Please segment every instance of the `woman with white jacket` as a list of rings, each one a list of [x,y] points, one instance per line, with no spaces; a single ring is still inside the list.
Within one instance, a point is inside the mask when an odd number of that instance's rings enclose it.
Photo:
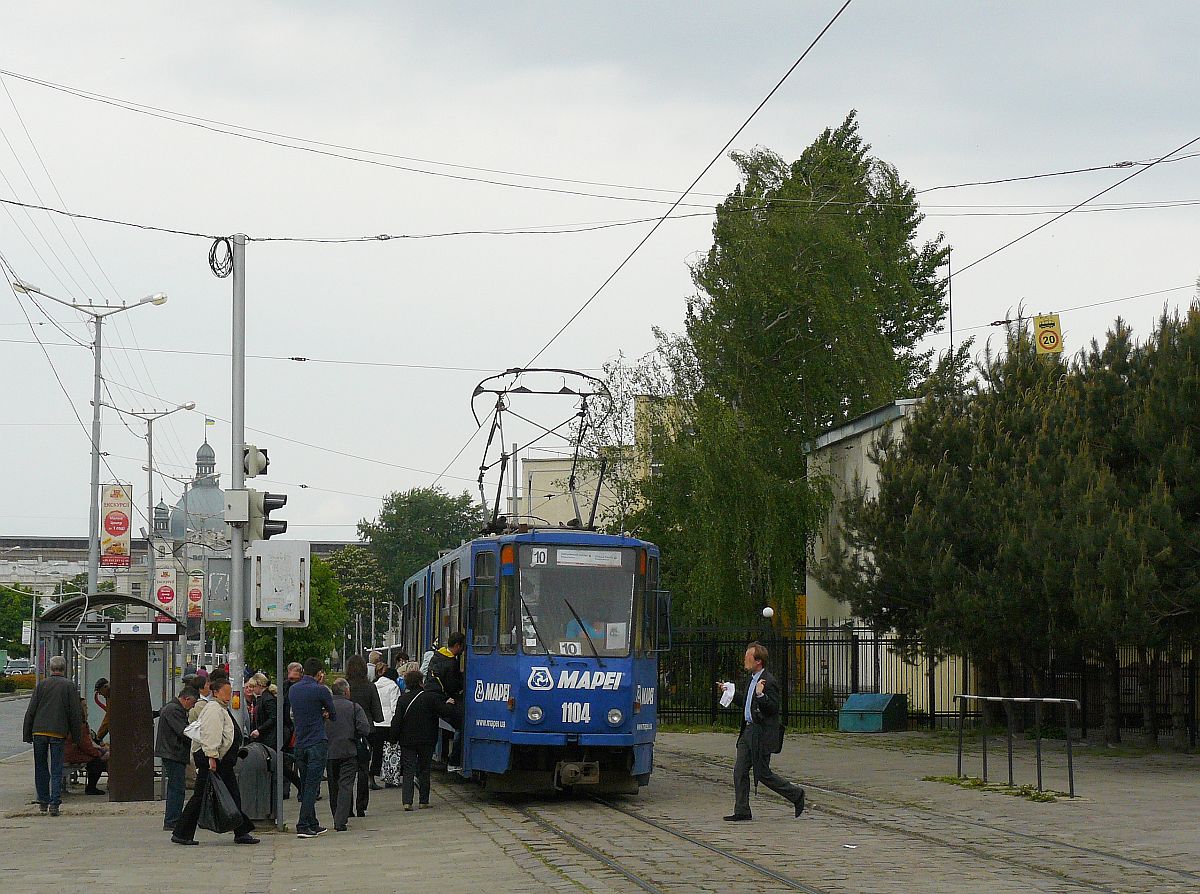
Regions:
[[[371,789],[376,790],[380,789],[377,779],[381,772],[385,746],[391,723],[401,691],[397,683],[387,675],[387,666],[381,659],[375,666],[376,674],[374,685],[378,691],[383,714],[383,721],[374,723],[370,739],[371,749],[370,782]]]
[[[210,796],[208,782],[210,776],[217,776],[227,787],[240,811],[241,804],[239,788],[234,770],[243,742],[241,727],[230,712],[231,686],[227,677],[209,682],[212,698],[205,705],[199,716],[199,739],[193,741],[192,755],[197,771],[194,792],[175,827],[171,839],[173,843],[183,845],[197,845],[194,836],[204,798]],[[259,844],[259,839],[251,835],[254,830],[253,824],[243,812],[241,824],[234,830],[236,844]]]

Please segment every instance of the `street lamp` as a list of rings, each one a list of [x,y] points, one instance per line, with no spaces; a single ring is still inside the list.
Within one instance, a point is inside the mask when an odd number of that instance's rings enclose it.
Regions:
[[[163,293],[156,293],[147,296],[132,304],[112,305],[85,304],[64,300],[51,295],[30,284],[18,280],[12,283],[14,290],[27,294],[36,294],[91,316],[94,324],[93,351],[94,355],[93,410],[91,440],[91,463],[89,529],[88,596],[93,598],[98,592],[99,562],[99,485],[101,421],[101,387],[102,323],[105,318],[146,304],[161,305],[166,303],[168,297]],[[148,523],[152,525],[152,515]]]

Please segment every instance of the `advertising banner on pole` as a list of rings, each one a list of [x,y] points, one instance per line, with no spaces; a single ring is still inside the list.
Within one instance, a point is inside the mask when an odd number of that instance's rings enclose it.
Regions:
[[[197,568],[190,571],[188,575],[187,598],[187,635],[189,639],[198,639],[200,634],[200,623],[203,615],[204,575],[201,569]]]
[[[176,606],[177,596],[177,573],[174,567],[165,567],[157,569],[154,597],[156,602],[161,606],[160,613],[155,620],[165,621],[177,616]]]
[[[132,489],[130,485],[112,484],[104,486],[100,506],[100,566],[105,567],[131,567],[131,533]]]

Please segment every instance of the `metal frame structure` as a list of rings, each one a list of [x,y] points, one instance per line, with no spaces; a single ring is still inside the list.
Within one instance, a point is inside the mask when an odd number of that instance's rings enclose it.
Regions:
[[[962,765],[964,726],[967,701],[975,701],[985,703],[1020,704],[1033,704],[1035,712],[1037,779],[1037,791],[1043,791],[1042,755],[1042,705],[1062,705],[1066,737],[1069,789],[1069,797],[1075,798],[1073,767],[1073,737],[1071,721],[1071,708],[1081,710],[1080,702],[1074,699],[1027,697],[1010,697],[957,694],[953,697],[958,708],[958,733],[957,778],[963,778]],[[1007,749],[1008,785],[1013,787],[1013,732],[1012,713],[1006,710],[1007,730]],[[985,784],[988,780],[988,740],[987,717],[985,712],[981,723],[982,739],[982,779]]]

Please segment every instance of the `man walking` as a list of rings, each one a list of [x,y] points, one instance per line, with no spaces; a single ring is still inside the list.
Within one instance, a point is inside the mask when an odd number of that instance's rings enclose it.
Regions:
[[[198,691],[191,686],[185,686],[177,697],[173,698],[160,710],[155,753],[161,759],[166,786],[165,801],[164,831],[173,831],[182,814],[185,799],[186,771],[190,758],[192,741],[184,732],[189,723],[188,713],[198,700]]]
[[[372,730],[371,724],[361,706],[351,700],[350,682],[340,677],[332,685],[333,702],[337,709],[337,716],[326,721],[326,731],[328,738],[328,755],[327,766],[330,806],[333,815],[335,831],[347,831],[347,824],[354,805],[356,779],[361,771],[360,763],[359,742],[368,738]]]
[[[798,818],[804,810],[805,789],[783,779],[770,769],[770,756],[781,749],[782,731],[780,721],[782,694],[778,680],[765,666],[769,651],[761,644],[753,641],[744,653],[744,667],[750,676],[741,695],[742,725],[736,747],[736,758],[734,770],[735,805],[733,814],[723,817],[727,821],[747,821],[753,819],[749,803],[750,773],[752,768],[756,780],[792,803]],[[727,684],[717,683],[722,689]]]
[[[300,812],[297,824],[297,838],[313,838],[328,831],[317,822],[315,805],[328,753],[328,740],[324,720],[337,720],[337,711],[330,692],[322,683],[324,676],[322,661],[310,657],[303,664],[304,675],[290,687],[287,694],[294,720],[295,738],[294,756],[302,786],[300,792]]]
[[[81,696],[75,684],[65,678],[66,662],[62,656],[53,656],[48,665],[50,676],[39,682],[32,695],[24,718],[23,741],[33,744],[37,801],[41,812],[59,817],[62,791],[64,743],[68,737],[79,744],[82,733]]]

